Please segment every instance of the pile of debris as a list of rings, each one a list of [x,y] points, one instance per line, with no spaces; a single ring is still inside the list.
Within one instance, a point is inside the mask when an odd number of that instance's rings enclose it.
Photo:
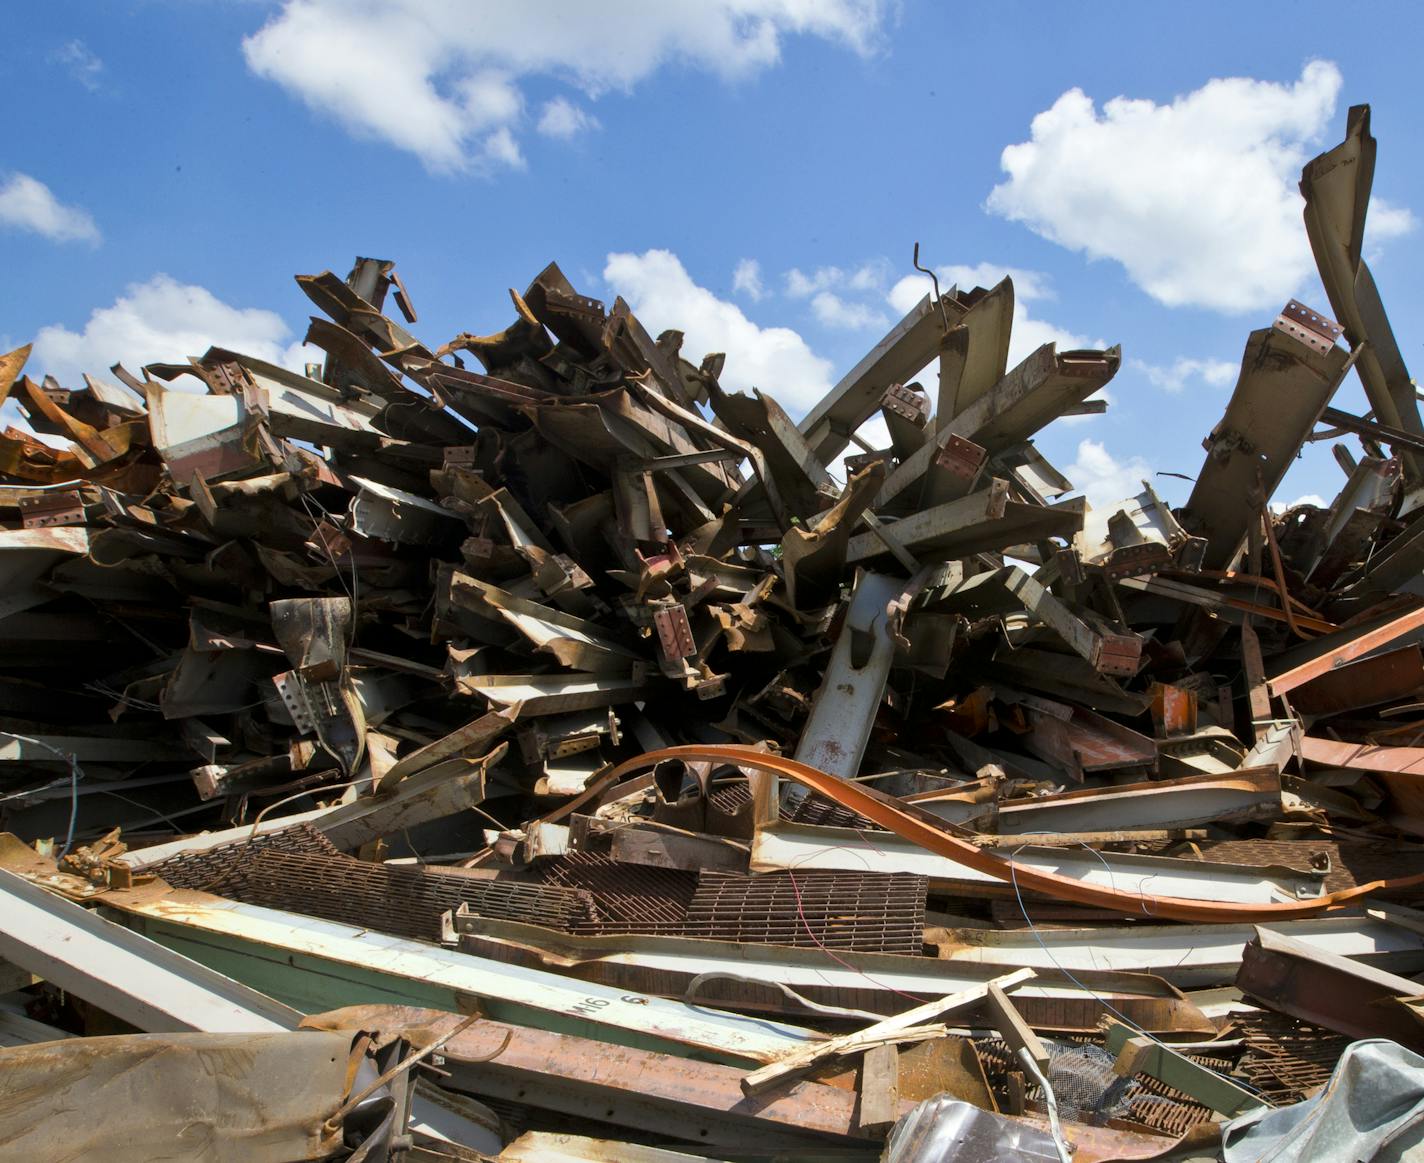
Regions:
[[[1424,607],[1424,422],[1360,248],[1376,145],[1359,106],[1343,143],[1305,168],[1306,225],[1337,323],[1296,302],[1247,340],[1240,377],[1185,505],[1174,511],[1153,490],[1092,510],[1032,443],[1057,418],[1096,409],[1121,353],[1043,348],[1008,368],[1014,285],[928,294],[798,423],[767,394],[724,391],[722,353],[689,362],[674,330],[652,338],[621,298],[607,309],[549,266],[514,300],[510,326],[429,349],[390,261],[296,279],[318,309],[305,339],[326,356],[302,375],[227,349],[75,386],[25,377],[26,348],[0,359],[0,398],[15,397],[40,435],[0,434],[0,804],[0,947],[9,991],[0,998],[1,1087],[43,1095],[0,1112],[0,1141],[40,1156],[143,1158],[179,1142],[210,1159],[692,1159],[1001,1157],[1107,1159],[1252,1152],[1281,1135],[1321,1134],[1298,1104],[1368,1102],[1349,1079],[1395,1071],[1394,1104],[1420,1087],[1424,955]],[[1306,442],[1350,433],[1364,453],[1334,448],[1348,479],[1330,507],[1272,511],[1270,498]],[[1353,368],[1373,408],[1363,419],[1330,407]],[[891,446],[868,447],[857,433],[879,416]]]

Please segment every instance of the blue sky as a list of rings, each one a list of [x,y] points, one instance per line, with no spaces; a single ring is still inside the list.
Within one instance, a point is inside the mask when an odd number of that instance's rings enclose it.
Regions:
[[[1294,187],[1303,161],[1342,139],[1347,106],[1368,101],[1380,146],[1367,248],[1406,361],[1422,366],[1419,281],[1424,135],[1415,88],[1420,21],[1412,4],[1372,4],[1357,34],[1338,6],[996,4],[975,10],[921,0],[608,0],[598,5],[460,0],[48,2],[19,9],[15,52],[0,66],[12,113],[0,162],[0,243],[8,261],[0,340],[38,343],[30,369],[79,387],[79,371],[199,354],[210,341],[298,363],[308,308],[291,275],[347,267],[355,253],[395,259],[421,315],[414,331],[433,347],[460,331],[493,332],[512,320],[508,296],[554,258],[586,294],[627,297],[651,330],[685,329],[689,358],[726,349],[728,387],[762,387],[798,413],[860,356],[917,295],[910,248],[964,286],[1013,272],[1020,310],[1015,356],[1051,338],[1063,345],[1122,343],[1125,357],[1105,416],[1051,425],[1039,448],[1100,502],[1135,492],[1137,476],[1158,470],[1191,474],[1231,389],[1248,331],[1268,325],[1289,295],[1328,309],[1313,272]],[[1332,496],[1344,479],[1321,443],[1293,468],[1276,500]],[[1184,499],[1183,481],[1153,478],[1168,499]],[[1336,403],[1364,411],[1353,378]]]

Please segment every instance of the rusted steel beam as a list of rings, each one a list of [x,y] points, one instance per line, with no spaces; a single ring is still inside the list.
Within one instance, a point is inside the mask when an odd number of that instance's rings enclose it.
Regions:
[[[786,1150],[877,1140],[876,1134],[861,1127],[856,1112],[858,1097],[854,1092],[808,1081],[750,1101],[742,1092],[743,1069],[610,1044],[578,1036],[483,1020],[446,1041],[441,1049],[446,1086],[478,1096],[528,1104],[695,1142]],[[417,1045],[448,1035],[463,1020],[457,1015],[406,1007],[359,1006],[307,1020],[329,1028],[333,1023],[407,1034]],[[915,1104],[902,1102],[900,1115]]]
[[[1424,626],[1424,605],[1405,613],[1382,615],[1355,626],[1347,626],[1279,655],[1273,662],[1274,673],[1268,678],[1272,695],[1278,697],[1305,683],[1336,670],[1407,634]]]
[[[1416,643],[1396,650],[1366,658],[1330,672],[1301,685],[1292,693],[1291,702],[1296,710],[1308,715],[1326,715],[1375,706],[1411,695],[1424,688],[1424,651]]]
[[[1355,1038],[1388,1038],[1417,1050],[1424,1050],[1424,1024],[1408,1009],[1396,1003],[1396,999],[1418,996],[1421,986],[1406,978],[1363,964],[1258,926],[1255,938],[1244,947],[1241,966],[1235,981],[1237,989],[1266,1007]]]

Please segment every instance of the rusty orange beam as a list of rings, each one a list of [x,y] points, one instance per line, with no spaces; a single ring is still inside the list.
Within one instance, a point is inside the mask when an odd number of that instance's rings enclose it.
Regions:
[[[934,853],[1018,887],[1060,899],[1120,912],[1190,922],[1249,923],[1308,917],[1343,906],[1380,889],[1396,889],[1424,884],[1424,874],[1387,881],[1377,881],[1309,900],[1252,905],[1140,894],[1086,884],[1075,879],[1027,867],[980,847],[933,816],[874,789],[833,776],[796,760],[736,745],[673,746],[649,752],[621,764],[610,773],[613,780],[668,759],[718,762],[765,771],[794,781],[854,811],[891,832]]]
[[[1291,648],[1276,659],[1277,664],[1285,668],[1268,677],[1272,695],[1278,697],[1311,680],[1341,668],[1383,646],[1424,627],[1424,604],[1417,608],[1386,620],[1370,619],[1362,626],[1346,626],[1300,647]]]
[[[1280,600],[1281,596],[1274,579],[1225,571],[1177,571],[1161,570],[1161,574],[1165,579],[1198,582],[1203,578],[1208,578],[1258,586],[1268,590]],[[1228,595],[1215,588],[1202,587],[1205,592],[1209,593],[1224,605],[1237,610],[1277,621],[1289,622],[1286,611],[1282,608],[1264,605]],[[1326,620],[1299,601],[1286,594],[1286,599],[1300,612],[1294,613],[1294,623],[1299,628],[1322,634],[1338,629],[1336,624]]]

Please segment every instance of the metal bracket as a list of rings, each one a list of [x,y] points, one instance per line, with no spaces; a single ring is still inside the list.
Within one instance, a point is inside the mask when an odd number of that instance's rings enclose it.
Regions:
[[[680,603],[653,611],[652,620],[664,658],[670,662],[696,654],[696,646],[685,608]]]
[[[1274,329],[1297,340],[1318,353],[1326,353],[1333,347],[1343,332],[1343,326],[1322,315],[1295,299],[1290,299],[1273,324]]]
[[[926,396],[912,387],[900,384],[892,384],[883,394],[880,403],[880,407],[909,421],[919,427],[924,427],[928,420],[930,412],[930,405]]]
[[[987,455],[986,448],[956,435],[950,435],[935,457],[934,465],[944,470],[957,479],[972,482],[983,467]]]
[[[85,506],[82,496],[76,489],[66,491],[27,496],[19,499],[18,505],[23,527],[27,529],[86,524]]]

